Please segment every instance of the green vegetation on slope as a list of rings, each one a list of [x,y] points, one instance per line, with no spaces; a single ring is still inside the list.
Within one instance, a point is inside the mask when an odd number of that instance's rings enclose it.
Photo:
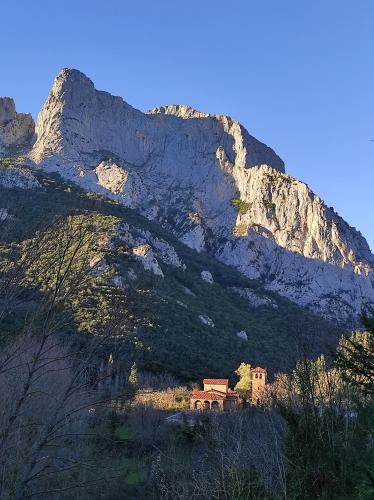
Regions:
[[[131,357],[141,368],[156,372],[167,371],[189,380],[208,376],[233,376],[235,369],[242,361],[267,366],[270,371],[287,370],[293,366],[301,352],[307,350],[312,354],[327,350],[335,341],[337,333],[331,325],[276,294],[264,290],[259,283],[245,278],[239,272],[220,263],[206,254],[193,251],[181,243],[159,225],[134,211],[101,196],[85,192],[55,176],[38,173],[38,179],[44,188],[37,190],[0,189],[2,207],[8,209],[10,216],[1,226],[1,241],[7,247],[34,238],[37,232],[55,231],[55,221],[63,219],[67,221],[82,217],[87,219],[87,227],[96,232],[99,227],[110,232],[115,224],[121,221],[150,232],[156,237],[164,239],[172,245],[186,266],[186,270],[160,263],[164,278],[145,270],[132,254],[119,246],[104,255],[110,268],[123,275],[132,267],[138,278],[132,282],[128,280],[125,289],[121,290],[102,279],[100,283],[88,287],[85,296],[70,297],[76,329],[84,334],[100,332],[100,321],[110,320],[111,309],[115,308],[131,319],[131,325],[137,324],[136,333],[133,337]],[[271,297],[278,307],[252,307],[231,290],[232,286],[250,288],[254,291]],[[40,273],[39,290],[44,291],[48,283],[48,266],[44,264],[44,271]],[[209,270],[215,279],[213,284],[206,283],[200,276],[202,270]],[[215,324],[214,328],[201,322],[199,315],[209,316]],[[236,333],[242,330],[248,332],[248,343],[237,337]],[[43,259],[35,264],[39,269],[43,264]]]
[[[232,198],[231,201],[232,206],[233,206],[238,209],[238,210],[241,215],[245,215],[250,209],[251,208],[251,204],[237,198]]]

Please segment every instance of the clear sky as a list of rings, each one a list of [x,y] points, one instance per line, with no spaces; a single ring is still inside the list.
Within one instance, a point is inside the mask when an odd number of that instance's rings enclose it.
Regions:
[[[14,97],[19,111],[32,113],[35,118],[47,96],[56,74],[63,67],[78,68],[89,76],[98,88],[120,96],[142,111],[162,104],[185,103],[207,112],[228,114],[242,122],[253,135],[274,148],[286,163],[287,172],[305,182],[352,225],[360,229],[374,250],[374,142],[369,141],[374,138],[374,0],[136,0],[2,0],[0,7],[1,56],[0,65],[0,94]]]

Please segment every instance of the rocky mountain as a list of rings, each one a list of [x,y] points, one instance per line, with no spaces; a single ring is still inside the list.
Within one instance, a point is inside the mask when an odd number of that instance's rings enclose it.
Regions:
[[[118,316],[123,325],[120,331],[124,338],[123,359],[118,361],[126,365],[133,359],[141,369],[154,372],[168,372],[187,380],[196,380],[209,374],[220,377],[232,374],[242,361],[267,367],[269,372],[290,370],[301,355],[314,356],[332,350],[340,332],[338,328],[274,292],[265,289],[259,281],[248,279],[237,270],[218,261],[205,252],[197,252],[181,242],[158,222],[103,196],[88,192],[54,174],[37,171],[24,160],[12,157],[0,160],[0,278],[6,275],[10,258],[20,256],[31,241],[33,250],[41,237],[43,251],[26,266],[28,278],[17,296],[4,308],[7,280],[0,280],[0,314],[2,318],[2,336],[8,332],[16,335],[25,320],[48,291],[49,285],[54,282],[53,262],[61,257],[61,243],[69,240],[76,249],[74,234],[81,235],[81,230],[71,231],[71,227],[89,229],[87,236],[90,242],[83,252],[94,282],[84,287],[83,294],[72,290],[64,304],[63,334],[81,345],[92,336],[105,330],[107,322]],[[1,172],[11,174],[13,183],[5,182]]]
[[[35,124],[30,114],[17,113],[16,110],[14,100],[8,97],[2,97],[0,100],[0,154],[12,153],[16,151],[19,151],[28,146],[29,146],[34,134]]]
[[[250,135],[241,124],[227,116],[203,113],[183,105],[163,106],[144,113],[132,107],[120,98],[96,89],[90,79],[77,70],[64,69],[58,75],[48,98],[39,115],[35,130],[36,139],[29,156],[35,167],[48,172],[57,172],[64,178],[89,191],[97,192],[138,211],[149,219],[156,221],[191,248],[208,254],[228,265],[236,268],[246,277],[257,280],[265,287],[326,318],[347,325],[356,325],[363,310],[374,304],[374,258],[363,236],[343,220],[304,184],[286,174],[284,164],[274,151]],[[1,123],[11,123],[15,116],[14,106],[10,111],[0,111]],[[26,135],[30,141],[31,124]]]

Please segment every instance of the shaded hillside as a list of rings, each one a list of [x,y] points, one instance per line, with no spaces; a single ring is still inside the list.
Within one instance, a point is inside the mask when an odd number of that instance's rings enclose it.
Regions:
[[[195,379],[205,376],[231,376],[241,361],[267,366],[271,372],[290,369],[300,355],[327,352],[335,343],[337,331],[332,325],[274,293],[267,291],[257,282],[247,279],[237,271],[217,261],[203,252],[199,253],[185,246],[158,224],[115,202],[82,190],[61,180],[58,176],[47,175],[39,173],[35,174],[42,187],[37,189],[0,188],[0,207],[6,215],[1,224],[1,238],[4,250],[13,244],[33,237],[37,231],[52,231],[55,218],[81,214],[87,218],[107,225],[108,232],[112,231],[103,265],[112,272],[104,285],[87,290],[87,294],[76,307],[81,307],[71,328],[84,336],[91,333],[92,316],[98,319],[95,309],[86,305],[94,300],[99,303],[105,298],[106,307],[114,306],[119,290],[126,301],[123,314],[132,316],[130,341],[125,362],[135,359],[142,368],[157,372],[168,371],[182,378]],[[212,275],[213,283],[202,278],[202,271]],[[248,341],[239,336],[238,332],[246,332]],[[40,282],[39,290],[44,289]]]

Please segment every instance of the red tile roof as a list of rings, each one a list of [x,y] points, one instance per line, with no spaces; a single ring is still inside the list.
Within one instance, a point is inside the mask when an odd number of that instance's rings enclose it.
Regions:
[[[252,372],[262,373],[266,373],[266,369],[259,367],[257,367],[253,369]]]
[[[228,385],[229,381],[228,379],[203,379],[203,383],[206,384],[227,385]]]
[[[192,399],[207,400],[224,400],[226,399],[226,395],[222,393],[206,391],[197,391],[192,394]]]
[[[192,399],[219,400],[231,399],[236,398],[234,399],[240,398],[238,394],[234,392],[224,393],[220,391],[214,390],[211,390],[207,391],[194,391],[192,394]]]

